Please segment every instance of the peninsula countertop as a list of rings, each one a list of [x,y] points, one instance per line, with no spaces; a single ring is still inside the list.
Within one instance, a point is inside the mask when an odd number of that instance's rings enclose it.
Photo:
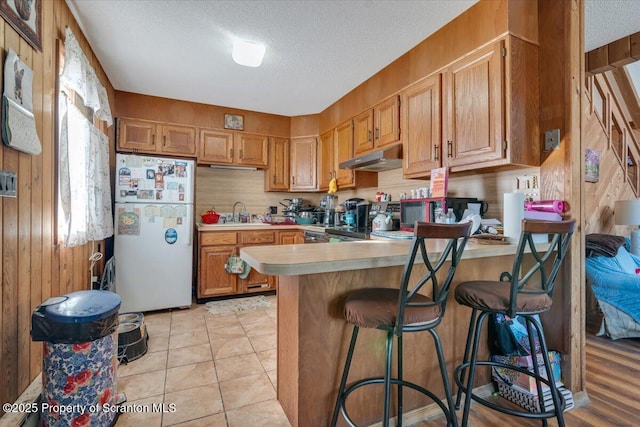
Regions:
[[[395,266],[402,266],[406,260],[411,244],[411,240],[365,240],[345,243],[326,243],[246,247],[241,249],[240,257],[258,271],[264,274],[283,276],[290,276]],[[517,244],[489,245],[468,241],[461,259],[487,258],[509,255],[514,255],[517,249]],[[444,247],[444,241],[435,240],[427,242],[427,247],[430,257],[436,258]],[[548,244],[535,245],[540,250],[546,248]]]

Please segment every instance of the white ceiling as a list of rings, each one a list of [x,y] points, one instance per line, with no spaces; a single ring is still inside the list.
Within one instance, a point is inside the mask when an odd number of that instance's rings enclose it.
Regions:
[[[204,1],[146,0],[66,0],[115,89],[137,93],[289,116],[313,114],[320,112],[474,4],[477,0],[323,0]],[[640,30],[640,1],[585,0],[585,49],[589,50]],[[241,67],[231,60],[232,42],[238,38],[265,43],[267,49],[263,65],[258,68]]]

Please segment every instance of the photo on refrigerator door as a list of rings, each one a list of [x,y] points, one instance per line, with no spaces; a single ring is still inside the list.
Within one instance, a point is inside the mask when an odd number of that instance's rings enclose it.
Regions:
[[[122,207],[118,209],[118,234],[123,235],[140,235],[140,209],[135,208],[128,210]]]

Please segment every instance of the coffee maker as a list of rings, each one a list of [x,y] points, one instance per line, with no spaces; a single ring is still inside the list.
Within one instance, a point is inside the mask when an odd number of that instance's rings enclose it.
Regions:
[[[355,229],[366,231],[369,227],[369,211],[371,205],[369,201],[359,198],[353,198],[347,199],[344,203],[346,213],[352,212],[355,216]]]

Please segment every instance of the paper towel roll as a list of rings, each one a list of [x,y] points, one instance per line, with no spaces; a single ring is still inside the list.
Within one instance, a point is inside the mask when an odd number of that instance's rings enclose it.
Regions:
[[[524,217],[524,193],[504,193],[503,212],[503,226],[504,230],[503,232],[508,242],[513,243],[518,243],[521,232],[521,224]]]

